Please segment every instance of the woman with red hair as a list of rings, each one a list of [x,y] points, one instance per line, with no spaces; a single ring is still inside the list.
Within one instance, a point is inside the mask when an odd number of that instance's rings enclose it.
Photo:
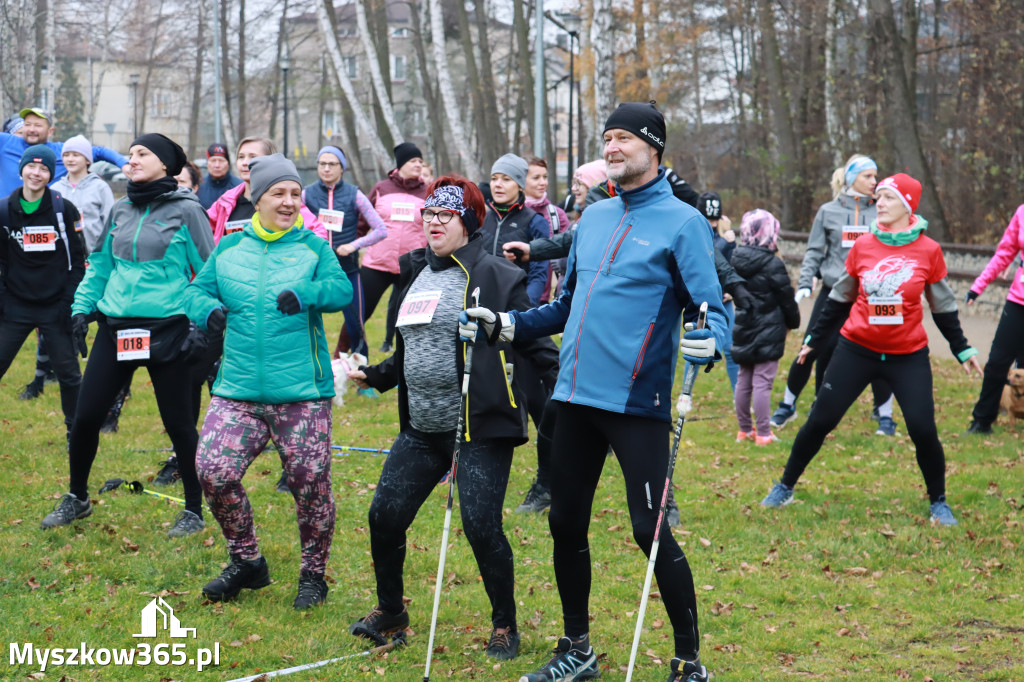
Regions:
[[[395,354],[379,364],[348,373],[362,386],[384,391],[397,387],[401,430],[384,464],[369,512],[371,551],[377,585],[377,606],[350,627],[350,633],[377,641],[410,625],[410,619],[402,599],[406,533],[420,508],[450,466],[456,437],[461,439],[457,482],[464,530],[476,558],[492,608],[492,633],[485,653],[502,661],[516,657],[518,650],[512,550],[502,528],[502,508],[515,447],[528,441],[525,401],[514,364],[531,362],[534,376],[557,373],[557,349],[549,339],[475,346],[462,433],[456,433],[462,402],[460,387],[466,348],[459,341],[459,314],[472,304],[496,310],[527,310],[530,306],[524,271],[502,258],[485,253],[478,232],[485,216],[484,198],[475,184],[459,176],[445,176],[433,182],[421,213],[428,247],[411,251],[400,258],[399,305]]]

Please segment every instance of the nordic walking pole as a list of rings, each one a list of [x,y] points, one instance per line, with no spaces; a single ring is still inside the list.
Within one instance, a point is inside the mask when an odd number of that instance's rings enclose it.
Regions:
[[[168,495],[147,489],[138,481],[129,481],[122,479],[117,478],[110,479],[99,489],[99,493],[102,493],[114,490],[120,487],[124,487],[134,494],[147,494],[158,498],[172,501],[181,504],[186,504],[184,499]]]
[[[468,391],[475,337],[474,340],[466,342],[464,370],[461,388],[460,408],[453,451],[439,559],[428,644],[428,648],[423,682],[429,682],[430,671],[439,606],[453,506],[453,495],[460,452],[461,439],[465,411],[468,411]],[[479,286],[472,293],[474,307],[479,307]]]
[[[377,655],[400,647],[405,645],[404,633],[397,633],[389,643],[362,652],[297,666],[258,674],[236,679],[230,682],[254,682],[292,674],[322,667],[345,660]]]
[[[665,519],[668,493],[669,492],[686,414],[692,407],[692,391],[700,366],[688,362],[685,366],[681,396],[678,404],[680,408],[674,431],[674,441],[670,453],[664,486],[645,578],[643,590],[625,682],[630,682],[633,672],[644,622],[646,610],[660,542],[660,532]],[[707,305],[705,301],[701,305],[696,327],[689,323],[685,326],[687,332],[695,328],[702,329],[706,326]]]

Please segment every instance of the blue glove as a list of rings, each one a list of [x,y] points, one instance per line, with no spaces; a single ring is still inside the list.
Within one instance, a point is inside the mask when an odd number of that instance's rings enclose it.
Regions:
[[[680,342],[680,349],[686,362],[698,365],[706,365],[713,362],[715,357],[715,339],[710,329],[696,329],[684,332],[683,336]]]

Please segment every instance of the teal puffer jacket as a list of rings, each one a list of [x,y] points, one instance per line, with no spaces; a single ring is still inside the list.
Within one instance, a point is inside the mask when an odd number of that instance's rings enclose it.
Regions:
[[[204,330],[211,310],[223,306],[228,310],[222,363],[212,393],[223,398],[269,404],[278,404],[334,397],[331,353],[323,330],[322,313],[340,311],[352,299],[352,287],[327,242],[309,230],[294,228],[279,239],[269,242],[259,238],[250,225],[240,232],[224,237],[199,274],[186,290],[185,306],[188,316]],[[288,316],[277,310],[277,296],[289,289],[296,293],[301,305],[301,312]]]

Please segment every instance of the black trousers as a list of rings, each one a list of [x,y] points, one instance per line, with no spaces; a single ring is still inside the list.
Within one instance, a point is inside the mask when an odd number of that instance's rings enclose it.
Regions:
[[[371,549],[380,608],[391,613],[400,613],[403,608],[403,569],[406,550],[406,533],[418,511],[450,467],[455,432],[427,433],[409,428],[399,434],[384,464],[369,512]],[[476,559],[491,606],[493,627],[514,627],[516,623],[513,554],[502,527],[502,511],[513,455],[513,441],[491,439],[462,442],[456,479],[463,529]],[[441,527],[430,531],[440,534]]]
[[[100,429],[115,398],[138,367],[145,366],[149,372],[163,425],[171,440],[181,473],[187,510],[202,516],[202,494],[195,467],[195,461],[198,436],[193,405],[193,374],[188,363],[183,359],[170,362],[149,364],[145,361],[117,361],[113,333],[101,321],[88,361],[80,390],[80,398],[70,439],[70,491],[81,499],[87,499],[89,474],[96,455]]]
[[[362,267],[360,271],[363,293],[363,317],[364,323],[370,319],[387,288],[398,283],[400,275],[371,268]],[[394,313],[397,317],[397,302]],[[393,320],[390,326],[394,327]]]
[[[803,364],[798,364],[795,359],[791,365],[787,380],[787,388],[795,395],[799,396],[811,377],[812,366],[815,370],[815,396],[819,392],[824,376],[841,335],[837,332],[828,338],[818,340]],[[808,332],[813,328],[822,312],[831,291],[830,287],[823,285],[815,301],[806,328]],[[886,402],[892,394],[890,386],[882,379],[877,379],[871,382],[874,406],[878,407]]]
[[[618,460],[625,480],[627,501],[635,541],[649,557],[668,466],[670,423],[608,411],[596,408],[557,402],[552,461],[550,528],[554,545],[553,562],[563,613],[566,635],[575,638],[588,632],[591,561],[588,536],[593,500],[610,444]],[[660,593],[674,630],[675,655],[691,661],[699,651],[698,620],[693,578],[685,556],[675,540],[667,523],[663,523],[655,572]]]
[[[819,451],[827,435],[836,428],[851,405],[872,380],[882,378],[890,385],[902,410],[908,432],[916,448],[916,458],[925,481],[930,500],[934,502],[945,494],[945,469],[944,450],[939,440],[935,421],[932,374],[927,347],[911,354],[881,356],[845,338],[840,338],[833,360],[826,372],[821,390],[806,422],[797,434],[781,482],[794,487],[806,467]]]
[[[1010,366],[1016,361],[1020,366],[1024,366],[1024,306],[1008,300],[1005,305],[998,324],[984,372],[983,381],[979,397],[972,411],[973,420],[990,425],[997,417],[1002,393]]]
[[[4,376],[27,338],[37,327],[46,339],[51,364],[59,381],[62,410],[66,427],[70,431],[75,415],[82,376],[69,331],[70,319],[67,315],[67,308],[63,304],[47,307],[12,306],[8,303],[8,308],[0,319],[0,379]]]

